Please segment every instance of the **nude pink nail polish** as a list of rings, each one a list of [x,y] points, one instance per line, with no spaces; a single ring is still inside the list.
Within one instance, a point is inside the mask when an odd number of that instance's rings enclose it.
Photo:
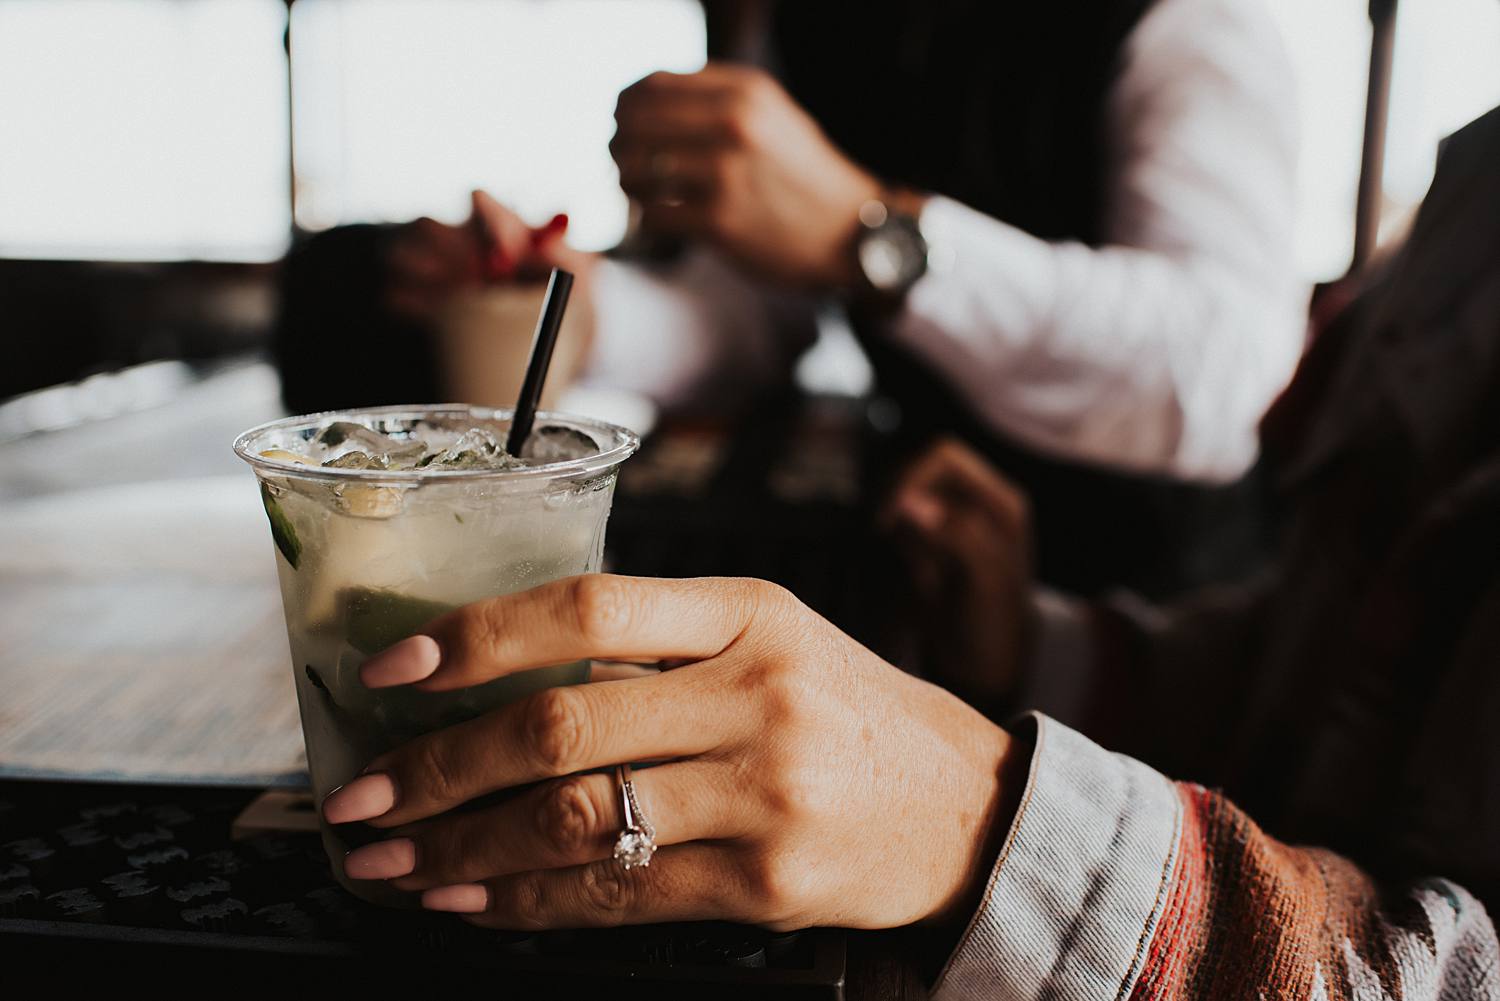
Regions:
[[[430,889],[422,893],[421,902],[425,909],[444,912],[469,914],[480,913],[488,909],[489,891],[485,886],[478,884],[458,884]]]
[[[367,688],[381,688],[409,684],[426,679],[436,671],[441,659],[441,651],[436,641],[429,636],[417,635],[403,640],[365,661],[359,669],[360,680]]]
[[[414,842],[406,837],[364,845],[348,853],[344,859],[344,874],[352,879],[370,880],[377,879],[391,879],[410,874],[416,868],[416,851]]]
[[[329,824],[339,824],[374,819],[386,813],[394,807],[396,798],[396,787],[393,779],[385,773],[377,772],[359,777],[329,793],[322,803],[322,815]]]

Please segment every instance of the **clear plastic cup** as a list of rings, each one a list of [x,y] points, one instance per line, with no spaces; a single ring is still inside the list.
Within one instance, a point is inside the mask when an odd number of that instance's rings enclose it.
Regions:
[[[234,449],[255,471],[272,530],[313,792],[319,799],[355,776],[375,757],[423,733],[459,722],[544,688],[588,681],[589,663],[582,661],[532,670],[455,692],[425,693],[406,688],[371,690],[359,683],[358,668],[367,657],[406,637],[439,614],[464,604],[601,568],[605,529],[619,464],[639,446],[634,432],[602,422],[552,413],[538,413],[536,428],[559,427],[583,433],[599,445],[592,455],[507,469],[356,469],[303,464],[293,459],[331,421],[353,421],[401,441],[422,421],[488,428],[503,440],[510,411],[464,406],[405,407],[396,406],[286,418],[250,430],[236,438]],[[323,826],[323,839],[335,874],[352,892],[379,903],[412,904],[410,897],[379,883],[345,881],[341,861],[349,849],[377,836],[363,825]]]

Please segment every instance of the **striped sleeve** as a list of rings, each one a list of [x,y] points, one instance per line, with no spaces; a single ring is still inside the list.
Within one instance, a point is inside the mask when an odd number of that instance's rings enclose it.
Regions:
[[[1223,796],[1198,786],[1174,783],[1138,762],[1110,753],[1046,717],[1036,717],[1037,737],[1028,786],[978,910],[934,988],[937,1001],[1050,998],[1060,1001],[1192,1001],[1281,998],[1326,1001],[1435,1001],[1461,998],[1500,1001],[1500,947],[1483,906],[1460,886],[1438,878],[1396,886],[1379,884],[1347,860],[1325,850],[1287,846],[1268,836]]]

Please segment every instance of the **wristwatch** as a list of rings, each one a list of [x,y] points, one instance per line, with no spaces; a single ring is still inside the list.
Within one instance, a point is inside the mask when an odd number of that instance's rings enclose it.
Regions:
[[[921,231],[918,219],[921,198],[913,195],[894,194],[864,202],[859,211],[859,226],[854,245],[856,268],[865,297],[884,304],[898,304],[911,288],[928,270],[929,246]]]

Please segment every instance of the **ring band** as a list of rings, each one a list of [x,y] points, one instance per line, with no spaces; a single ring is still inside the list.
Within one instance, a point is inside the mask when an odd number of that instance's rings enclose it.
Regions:
[[[685,204],[680,186],[674,183],[674,177],[679,171],[680,160],[676,154],[665,151],[659,151],[652,154],[649,160],[649,172],[653,182],[654,200],[659,203],[671,207],[677,207]]]
[[[615,768],[616,781],[620,792],[624,825],[616,840],[613,851],[614,860],[627,871],[637,867],[647,868],[658,847],[655,842],[655,829],[640,809],[632,779],[631,765],[622,763]]]

